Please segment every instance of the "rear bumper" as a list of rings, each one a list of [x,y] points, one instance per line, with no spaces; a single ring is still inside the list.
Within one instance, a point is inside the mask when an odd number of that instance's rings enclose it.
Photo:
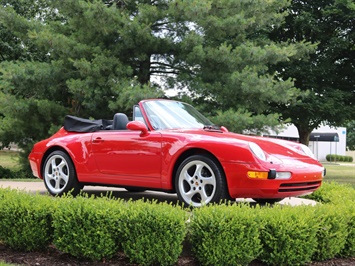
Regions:
[[[32,173],[35,177],[42,178],[41,173],[41,159],[43,155],[44,154],[40,153],[31,152],[28,157],[30,165],[32,172]]]

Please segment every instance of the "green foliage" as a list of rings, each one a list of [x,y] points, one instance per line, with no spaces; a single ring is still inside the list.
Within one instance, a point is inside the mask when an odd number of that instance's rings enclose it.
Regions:
[[[253,115],[252,113],[245,110],[236,110],[230,109],[226,111],[218,111],[216,115],[211,117],[211,119],[214,123],[219,125],[224,126],[231,132],[244,133],[248,132],[254,134],[259,134],[263,132],[266,132],[272,128],[277,131],[277,130],[282,128],[278,119],[278,114],[261,115],[263,114],[257,115]]]
[[[316,207],[314,219],[319,226],[317,234],[317,245],[315,253],[313,255],[313,260],[321,261],[333,258],[337,255],[340,254],[344,247],[349,233],[348,234],[349,217],[347,214],[347,206],[341,205],[327,204],[329,205],[320,205]],[[343,215],[339,215],[340,212]]]
[[[12,248],[17,250],[26,251],[41,250],[47,248],[51,242],[53,237],[52,233],[53,229],[52,224],[52,215],[56,208],[56,202],[51,198],[40,195],[33,195],[18,191],[6,189],[0,189],[0,241]]]
[[[328,154],[327,156],[326,154],[326,160],[330,162],[353,162],[353,158],[352,156],[348,156],[332,154]]]
[[[93,199],[84,195],[76,198],[68,196],[61,199],[53,218],[54,236],[54,243],[59,250],[72,255],[78,258],[86,258],[95,261],[105,259],[109,259],[117,252],[121,241],[119,229],[121,227],[118,221],[125,210],[124,204],[120,201],[114,200],[105,197]]]
[[[32,174],[27,171],[22,169],[18,170],[12,170],[8,168],[2,167],[0,164],[0,179],[27,179],[27,178],[31,179],[35,178]]]
[[[252,208],[248,205],[210,205],[197,209],[193,210],[191,219],[189,239],[191,243],[193,252],[202,265],[247,265],[252,261],[256,259],[260,253],[262,247],[260,239],[260,233],[265,224],[261,220],[259,207]]]
[[[346,125],[347,129],[346,144],[348,149],[351,150],[355,150],[355,120],[353,120]]]
[[[353,1],[341,0],[293,0],[287,10],[288,14],[285,18],[285,23],[279,28],[275,28],[270,35],[271,39],[276,41],[297,43],[303,41],[312,43],[315,49],[304,59],[290,57],[289,62],[279,62],[273,69],[279,72],[279,77],[283,79],[294,78],[295,87],[309,93],[295,99],[296,101],[284,104],[271,106],[272,111],[282,113],[283,118],[290,118],[299,130],[301,143],[308,144],[308,137],[312,130],[324,123],[333,126],[342,126],[349,121],[353,120],[355,116],[355,110],[352,105],[355,99],[353,89],[355,85],[353,62],[355,57],[354,40],[355,10]]]
[[[28,251],[44,249],[53,244],[62,252],[71,254],[76,257],[90,259],[94,261],[109,259],[121,248],[132,262],[142,265],[173,265],[181,253],[184,240],[192,246],[192,252],[200,261],[202,265],[247,265],[254,259],[262,260],[269,265],[304,265],[312,259],[317,260],[324,260],[336,257],[354,257],[355,247],[355,206],[354,189],[342,185],[324,183],[316,199],[329,203],[312,206],[276,206],[254,207],[244,204],[222,205],[213,205],[191,210],[184,210],[180,207],[165,203],[134,201],[125,202],[113,198],[109,195],[96,198],[85,194],[75,198],[69,195],[62,198],[55,198],[8,189],[0,189],[0,241],[14,249]]]
[[[288,42],[270,41],[266,34],[282,24],[285,13],[280,11],[287,7],[290,1],[265,1],[213,0],[208,2],[200,0],[187,1],[181,0],[171,1],[159,0],[151,2],[143,0],[135,1],[107,1],[95,0],[59,1],[40,1],[4,0],[0,14],[0,31],[5,38],[0,41],[0,46],[7,48],[0,65],[0,142],[5,145],[12,141],[20,144],[25,158],[34,142],[46,137],[62,124],[64,114],[98,118],[112,118],[114,112],[130,112],[132,104],[143,98],[152,97],[163,97],[163,89],[173,88],[190,95],[196,104],[209,103],[209,110],[246,110],[247,120],[253,120],[254,114],[256,122],[247,121],[248,128],[257,127],[261,130],[267,122],[272,126],[278,124],[279,118],[268,111],[268,104],[289,103],[300,93],[294,88],[292,78],[280,79],[277,71],[272,70],[268,66],[294,58],[301,58],[311,48],[307,43],[288,44]],[[245,123],[239,126],[233,125],[229,128],[234,131],[243,127]],[[11,47],[16,52],[16,56],[11,56]]]
[[[34,21],[44,19],[50,19],[52,10],[48,6],[45,0],[1,0],[0,5],[3,10],[5,6],[13,8],[13,13],[7,9],[6,11],[10,13],[7,19],[9,23],[10,27],[5,26],[1,22],[1,18],[5,15],[0,12],[0,61],[8,61],[17,60],[21,61],[30,60],[45,60],[46,55],[41,53],[31,41],[24,37],[25,33],[28,28],[26,21],[34,19]],[[19,14],[24,18],[20,21],[15,19],[14,12]],[[22,24],[23,29],[17,29],[20,23]]]
[[[345,243],[344,247],[340,253],[339,255],[343,257],[355,257],[355,205],[353,202],[349,202],[346,206],[348,207],[345,211],[344,215],[348,221],[347,228],[348,232],[348,236]]]
[[[265,226],[261,233],[261,242],[263,246],[263,251],[260,257],[261,260],[269,265],[304,265],[310,262],[317,246],[317,238],[318,226],[317,222],[314,218],[314,211],[312,207],[302,206],[295,207],[287,206],[276,206],[273,208],[267,208],[263,209],[262,216],[264,220]]]
[[[132,111],[132,106],[136,104],[141,100],[151,98],[164,98],[164,92],[158,88],[153,88],[147,85],[139,85],[136,80],[129,83],[131,84],[120,84],[116,86],[113,90],[117,92],[120,96],[113,100],[109,104],[109,108],[112,110],[126,110],[127,114],[131,115]]]
[[[351,186],[343,184],[341,184],[333,182],[323,182],[321,187],[317,190],[311,194],[304,197],[323,203],[344,204],[349,201],[351,202],[355,202],[355,195],[354,190]]]
[[[14,174],[13,173],[10,169],[6,168],[5,168],[0,165],[0,179],[5,178],[3,179],[7,178],[9,179],[14,178]]]
[[[130,261],[142,265],[171,265],[175,263],[182,251],[183,243],[186,233],[186,224],[187,216],[186,212],[179,207],[174,207],[166,203],[153,204],[140,201],[135,202],[130,202],[128,210],[123,218],[121,226],[123,234],[124,240],[122,244],[124,253],[129,257]]]
[[[334,256],[353,257],[355,253],[355,242],[354,238],[355,230],[354,224],[355,218],[355,195],[354,190],[351,186],[340,184],[333,182],[323,182],[321,188],[306,197],[325,204],[320,206],[317,210],[315,219],[320,225],[319,231],[317,235],[318,241],[318,247],[314,259],[319,260],[324,260]]]

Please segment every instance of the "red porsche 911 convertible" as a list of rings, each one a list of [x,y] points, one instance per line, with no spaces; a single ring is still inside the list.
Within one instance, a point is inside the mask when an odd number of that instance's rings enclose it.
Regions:
[[[173,193],[177,193],[179,200],[185,204],[197,207],[202,205],[227,199],[242,198],[252,198],[258,202],[275,202],[287,197],[304,195],[311,193],[320,187],[326,170],[313,156],[307,146],[298,143],[268,138],[241,135],[229,132],[226,128],[216,126],[190,105],[177,101],[158,99],[140,101],[133,109],[133,121],[129,121],[126,115],[122,113],[115,114],[112,120],[91,120],[66,115],[63,127],[51,137],[35,144],[29,156],[30,164],[34,175],[44,180],[45,185],[51,195],[60,195],[67,193],[78,194],[85,185],[115,186],[125,188],[130,191],[157,190]]]

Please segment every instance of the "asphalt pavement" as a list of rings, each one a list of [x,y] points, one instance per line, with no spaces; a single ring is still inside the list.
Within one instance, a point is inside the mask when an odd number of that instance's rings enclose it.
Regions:
[[[144,199],[147,200],[156,200],[159,202],[168,202],[174,204],[178,202],[177,194],[171,194],[162,192],[150,191],[149,190],[142,192],[129,192],[122,188],[116,188],[100,186],[85,186],[82,191],[90,195],[106,195],[108,194],[114,197],[121,198],[127,200],[131,199],[134,200]],[[33,181],[26,182],[18,181],[0,180],[0,188],[9,188],[16,189],[28,192],[37,193],[45,195],[48,194],[43,182]],[[315,206],[316,202],[312,200],[305,199],[294,197],[289,197],[291,198],[286,198],[278,203],[279,204],[295,206],[300,205],[310,205]],[[236,199],[237,202],[255,202],[251,199],[238,198],[240,199]]]

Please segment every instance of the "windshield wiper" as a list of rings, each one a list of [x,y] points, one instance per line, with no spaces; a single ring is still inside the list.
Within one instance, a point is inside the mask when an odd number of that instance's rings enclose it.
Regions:
[[[203,129],[205,130],[216,131],[221,131],[221,128],[217,125],[214,124],[210,125],[204,125]]]

